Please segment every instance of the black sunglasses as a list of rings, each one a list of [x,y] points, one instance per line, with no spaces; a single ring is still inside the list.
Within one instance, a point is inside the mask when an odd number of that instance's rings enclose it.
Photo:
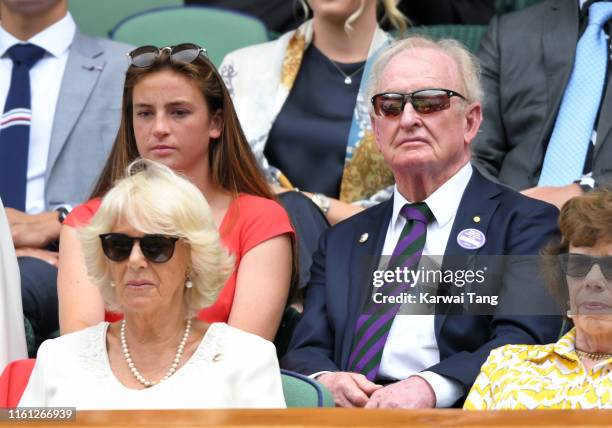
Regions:
[[[612,281],[612,256],[604,256],[596,257],[584,254],[569,253],[561,256],[561,266],[565,274],[568,276],[576,278],[584,278],[591,270],[594,264],[597,264],[600,268],[603,275],[608,281]]]
[[[467,99],[457,92],[446,89],[439,89],[423,89],[406,94],[389,92],[381,93],[374,95],[371,99],[375,114],[379,116],[394,117],[401,115],[406,105],[409,101],[416,112],[424,114],[427,114],[448,109],[450,106],[450,98],[455,96],[465,100]]]
[[[167,51],[169,52],[170,61],[177,63],[191,63],[197,59],[202,54],[207,59],[207,53],[206,49],[192,43],[185,43],[177,45],[160,48],[150,45],[143,46],[135,49],[127,54],[130,67],[133,66],[140,68],[146,68],[153,65],[162,52]]]
[[[133,237],[120,233],[108,233],[99,235],[102,245],[103,251],[107,258],[115,262],[120,262],[128,259],[132,251],[134,241],[138,240],[140,245],[140,249],[145,258],[154,263],[162,263],[168,261],[173,255],[176,241],[178,241],[178,237],[155,234],[147,234],[141,237]]]

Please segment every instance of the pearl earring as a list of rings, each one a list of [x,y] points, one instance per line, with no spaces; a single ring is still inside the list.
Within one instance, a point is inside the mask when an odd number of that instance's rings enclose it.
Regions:
[[[193,287],[193,283],[190,276],[187,276],[187,278],[185,284],[185,288],[190,289]]]
[[[112,282],[111,280],[109,285],[114,288],[116,285],[113,281]]]
[[[571,319],[573,317],[570,310],[567,310],[566,315],[567,318]]]

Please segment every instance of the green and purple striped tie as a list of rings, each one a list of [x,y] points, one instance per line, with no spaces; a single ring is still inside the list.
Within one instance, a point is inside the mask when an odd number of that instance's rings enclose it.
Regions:
[[[378,373],[386,341],[392,324],[401,304],[375,303],[373,299],[369,299],[357,321],[355,331],[354,346],[349,359],[349,369],[354,372],[363,373],[369,380],[374,381]],[[426,203],[405,204],[399,213],[407,220],[392,255],[387,269],[404,268],[413,269],[417,268],[425,245],[428,223],[433,219],[433,215]],[[410,289],[411,284],[392,282],[383,285],[378,291],[384,296],[400,295]]]

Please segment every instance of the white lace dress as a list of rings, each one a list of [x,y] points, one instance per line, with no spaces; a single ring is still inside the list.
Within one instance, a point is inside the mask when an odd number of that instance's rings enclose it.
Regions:
[[[87,329],[44,342],[40,348],[35,366],[19,406],[69,406],[81,409],[182,409],[221,408],[286,408],[283,394],[279,367],[274,346],[271,342],[221,323],[215,323],[210,326],[194,354],[170,379],[147,389],[137,390],[124,387],[114,375],[110,367],[106,346],[106,334],[109,324],[104,322]]]

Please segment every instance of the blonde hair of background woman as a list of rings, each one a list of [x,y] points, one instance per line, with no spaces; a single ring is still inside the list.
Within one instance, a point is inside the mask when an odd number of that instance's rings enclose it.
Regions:
[[[384,8],[384,15],[383,20],[388,19],[392,26],[397,30],[400,35],[406,32],[408,25],[408,18],[399,10],[397,6],[400,0],[375,0]],[[348,34],[352,31],[352,23],[359,18],[365,7],[365,0],[360,0],[360,5],[358,9],[348,17],[343,27]],[[309,15],[309,9],[307,4],[307,0],[300,0],[306,19]]]

